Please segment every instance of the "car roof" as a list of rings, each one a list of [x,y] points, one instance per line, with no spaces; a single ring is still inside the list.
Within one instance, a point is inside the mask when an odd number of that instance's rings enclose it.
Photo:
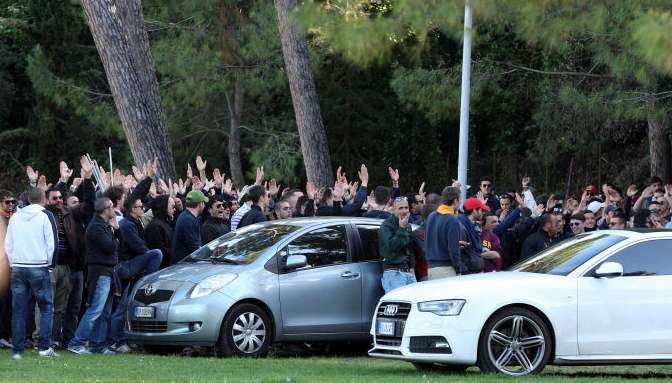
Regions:
[[[320,224],[331,223],[335,224],[342,223],[350,223],[354,222],[364,224],[370,224],[379,225],[384,221],[381,219],[354,217],[321,217],[304,217],[281,220],[268,221],[267,224],[284,224],[302,227],[307,227]]]
[[[672,238],[672,230],[668,229],[653,229],[633,228],[628,229],[623,229],[601,230],[588,233],[591,234],[606,234],[622,236],[629,238]]]

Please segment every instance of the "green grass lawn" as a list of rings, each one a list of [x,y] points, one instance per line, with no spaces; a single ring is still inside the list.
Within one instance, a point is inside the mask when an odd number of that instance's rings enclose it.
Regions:
[[[418,373],[410,363],[379,360],[366,357],[333,357],[246,359],[220,359],[208,357],[159,356],[143,354],[104,356],[80,356],[60,351],[60,357],[53,359],[43,359],[38,357],[36,352],[26,352],[22,361],[12,361],[10,351],[2,350],[0,354],[0,382],[167,382],[171,381],[184,382],[341,382],[391,383],[396,382],[482,382],[513,381],[509,378],[481,374],[477,368],[470,368],[466,374],[451,376],[434,373],[426,374]],[[646,378],[651,382],[672,380],[672,366],[621,366],[617,367],[549,367],[539,376],[514,379],[519,382],[606,382],[631,380],[635,378]]]

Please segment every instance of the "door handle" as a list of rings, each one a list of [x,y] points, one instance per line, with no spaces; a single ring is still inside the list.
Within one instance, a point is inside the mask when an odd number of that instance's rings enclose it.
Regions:
[[[360,275],[360,273],[350,271],[346,271],[341,274],[342,279],[343,278],[355,279],[358,278]]]

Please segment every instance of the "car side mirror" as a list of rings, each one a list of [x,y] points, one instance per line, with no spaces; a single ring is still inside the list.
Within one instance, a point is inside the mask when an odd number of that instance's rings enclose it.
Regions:
[[[613,278],[623,276],[624,270],[623,272],[623,267],[620,263],[616,262],[605,262],[598,267],[594,272],[594,277],[599,278]]]
[[[284,267],[287,270],[293,270],[301,268],[306,266],[307,264],[307,260],[306,256],[302,255],[289,255],[287,258],[286,263]]]

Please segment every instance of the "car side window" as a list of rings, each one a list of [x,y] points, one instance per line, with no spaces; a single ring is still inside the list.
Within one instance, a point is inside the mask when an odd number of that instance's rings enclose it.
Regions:
[[[667,275],[672,275],[672,240],[660,239],[662,240],[651,240],[635,244],[626,248],[611,256],[606,262],[618,262],[623,266],[624,276],[644,276]]]
[[[312,268],[347,263],[347,239],[346,230],[344,225],[328,227],[318,229],[303,235],[292,242],[287,247],[288,255],[304,255],[307,260],[307,265]]]
[[[359,257],[358,261],[376,261],[380,260],[378,240],[379,225],[374,225],[358,224],[357,228],[360,240],[362,252]]]

